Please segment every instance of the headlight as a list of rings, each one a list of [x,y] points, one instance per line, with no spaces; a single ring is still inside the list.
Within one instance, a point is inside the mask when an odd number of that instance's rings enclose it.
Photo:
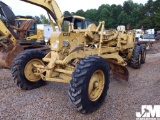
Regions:
[[[69,44],[68,40],[64,40],[63,43],[64,47],[70,46],[69,45]]]

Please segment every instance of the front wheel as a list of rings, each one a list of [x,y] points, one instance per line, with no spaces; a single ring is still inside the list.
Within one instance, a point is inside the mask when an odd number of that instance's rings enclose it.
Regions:
[[[104,100],[106,96],[108,88],[109,88],[109,66],[106,61],[102,58],[97,56],[91,56],[87,57],[79,62],[81,63],[77,65],[75,70],[72,75],[72,79],[70,82],[70,84],[69,95],[72,102],[77,108],[81,113],[90,113],[100,107]]]
[[[42,80],[40,76],[33,74],[36,72],[36,68],[33,65],[33,64],[44,65],[44,64],[41,59],[46,55],[41,51],[39,50],[26,50],[22,52],[18,55],[17,56],[14,60],[12,64],[11,71],[13,79],[16,83],[18,87],[19,87],[24,90],[29,90],[40,87],[41,86],[45,84],[45,81]]]

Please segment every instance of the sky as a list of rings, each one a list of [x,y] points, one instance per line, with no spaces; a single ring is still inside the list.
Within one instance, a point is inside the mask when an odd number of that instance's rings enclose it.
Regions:
[[[76,12],[78,10],[83,9],[85,11],[88,9],[98,9],[99,6],[103,4],[107,4],[111,5],[114,4],[118,5],[119,4],[123,5],[123,4],[125,0],[56,0],[56,1],[58,4],[61,10],[61,12],[63,12],[67,10],[67,11],[72,12]],[[18,0],[0,0],[2,1],[7,4],[7,5],[11,7],[12,11],[17,15],[24,15],[39,16],[41,14],[47,15],[46,11],[43,9],[34,5],[32,5],[28,3]],[[131,0],[135,3],[140,3],[144,4],[147,3],[148,0]]]

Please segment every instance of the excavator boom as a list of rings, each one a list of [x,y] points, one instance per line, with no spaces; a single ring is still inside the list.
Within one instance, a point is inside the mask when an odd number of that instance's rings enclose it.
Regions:
[[[0,2],[0,13],[1,17],[3,17],[7,18],[7,19],[11,25],[14,25],[14,20],[16,16],[15,15],[11,9],[8,5],[1,1]]]
[[[62,26],[63,18],[64,18],[62,13],[58,5],[55,0],[20,0],[22,1],[33,4],[34,5],[41,7],[47,11],[47,14],[48,12],[50,16],[51,14],[51,16],[54,20],[58,26],[58,27],[61,31],[62,27],[60,26]]]
[[[9,37],[10,41],[12,41],[13,45],[17,44],[16,43],[16,39],[15,38],[10,32],[7,28],[2,21],[1,19],[0,21],[0,27],[1,25],[0,33],[1,35],[0,40],[1,41],[1,39],[8,39]],[[1,43],[1,42],[0,42],[0,43]]]
[[[16,56],[18,54],[22,51],[23,51],[23,47],[17,43],[16,39],[15,38],[11,33],[9,30],[2,21],[1,19],[0,21],[0,27],[1,25],[0,34],[0,65],[4,65],[3,66],[8,68],[10,67],[13,60]],[[7,45],[2,42],[4,40],[8,41],[7,42]]]

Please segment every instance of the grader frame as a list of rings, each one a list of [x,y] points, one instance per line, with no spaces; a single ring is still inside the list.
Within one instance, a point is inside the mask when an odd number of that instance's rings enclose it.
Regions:
[[[132,67],[136,68],[140,68],[141,63],[145,63],[145,54],[146,54],[144,46],[136,45],[135,38],[135,31],[130,32],[130,31],[127,32],[123,30],[113,30],[105,31],[105,22],[101,21],[97,27],[94,23],[86,27],[88,28],[75,26],[75,22],[74,20],[78,19],[84,22],[84,18],[77,16],[71,16],[70,19],[61,16],[61,14],[52,13],[54,8],[59,11],[59,8],[54,0],[46,0],[43,5],[43,1],[29,0],[22,0],[34,4],[35,4],[45,8],[45,4],[47,7],[46,8],[54,19],[62,28],[62,32],[57,33],[53,33],[50,39],[50,52],[46,55],[43,54],[42,51],[36,50],[27,50],[22,52],[14,59],[11,70],[13,78],[17,85],[22,89],[26,90],[30,90],[38,87],[43,86],[45,81],[50,81],[66,83],[70,83],[69,94],[70,98],[72,102],[77,108],[81,113],[90,113],[100,107],[104,100],[108,90],[109,86],[109,77],[111,73],[127,81],[129,75],[128,71],[126,67],[127,63],[126,61],[130,61]],[[68,31],[63,31],[63,27],[67,25]]]
[[[73,66],[69,66],[68,63],[72,60],[82,59],[88,56],[92,55],[96,55],[101,57],[105,59],[110,59],[109,62],[112,70],[115,72],[114,67],[117,66],[123,66],[121,67],[121,71],[117,71],[117,73],[121,73],[122,78],[128,80],[128,76],[125,76],[127,72],[126,73],[127,70],[123,67],[128,64],[124,61],[124,60],[119,54],[120,51],[125,53],[126,51],[127,53],[126,58],[131,60],[132,53],[134,46],[135,42],[134,37],[135,33],[123,33],[123,31],[112,31],[112,33],[108,34],[104,34],[104,22],[100,22],[99,26],[97,27],[93,24],[92,24],[85,30],[77,29],[79,30],[74,30],[73,28],[73,24],[71,24],[70,29],[68,33],[63,32],[58,36],[59,41],[56,40],[58,39],[51,38],[51,52],[46,55],[43,59],[44,62],[49,63],[46,67],[39,65],[34,64],[33,66],[37,69],[37,75],[39,74],[44,80],[51,81],[62,82],[67,83],[71,80],[71,76],[70,76],[73,72],[74,71],[74,67]],[[86,45],[96,45],[99,47],[91,48]],[[101,26],[101,31],[102,32],[98,33],[100,28]],[[42,74],[46,71],[46,75]],[[79,49],[80,50],[75,50],[75,49]],[[66,75],[66,74],[66,73],[70,75]],[[66,44],[66,46],[63,45]]]
[[[112,73],[117,76],[123,79],[128,81],[129,74],[127,68],[125,67],[127,64],[124,59],[132,60],[134,50],[135,46],[135,32],[133,31],[132,33],[123,31],[117,31],[115,30],[105,33],[104,26],[105,22],[100,22],[98,28],[95,24],[90,24],[87,29],[74,29],[72,22],[69,26],[69,32],[62,32],[58,34],[53,34],[50,40],[51,48],[50,52],[44,57],[42,53],[36,50],[32,51],[25,51],[19,54],[15,59],[12,66],[12,73],[14,80],[21,89],[33,89],[41,86],[43,81],[50,81],[66,83],[70,83],[71,87],[69,91],[69,95],[71,100],[77,107],[79,111],[83,113],[87,113],[91,112],[99,107],[103,101],[107,90],[109,85],[109,73]],[[139,64],[141,60],[141,53],[138,51],[137,59]],[[86,105],[86,101],[88,101],[87,105],[91,107],[88,108]],[[84,98],[83,94],[88,97]],[[85,88],[85,92],[82,92],[84,89]],[[93,66],[99,66],[96,68]],[[92,71],[93,68],[96,71]],[[110,72],[109,67],[111,70]]]

